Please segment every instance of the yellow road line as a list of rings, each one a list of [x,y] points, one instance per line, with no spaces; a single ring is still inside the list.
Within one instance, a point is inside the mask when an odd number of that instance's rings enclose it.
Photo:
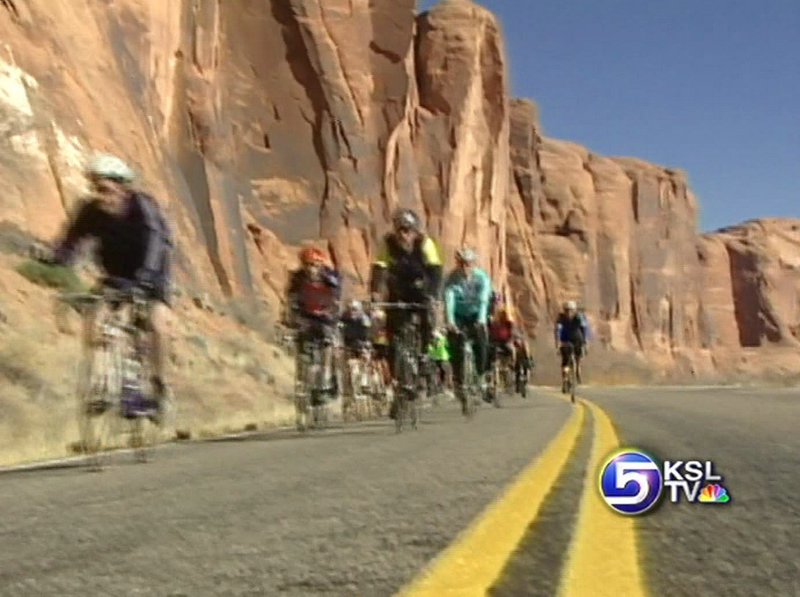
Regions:
[[[570,547],[568,559],[561,581],[559,597],[635,597],[647,595],[638,561],[634,519],[614,513],[602,499],[598,486],[598,470],[607,455],[618,447],[620,443],[607,414],[599,406],[584,400],[593,415],[595,434],[576,529]]]
[[[483,596],[497,579],[531,523],[537,515],[544,501],[565,465],[569,454],[577,440],[585,418],[585,407],[574,408],[568,420],[540,457],[522,471],[505,493],[488,507],[478,518],[415,579],[398,594],[407,597],[441,597],[449,595],[468,596]]]

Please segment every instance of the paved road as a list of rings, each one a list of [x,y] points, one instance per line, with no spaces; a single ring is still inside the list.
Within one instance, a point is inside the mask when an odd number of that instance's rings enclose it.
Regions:
[[[332,430],[309,438],[286,432],[225,441],[173,445],[158,451],[155,462],[136,466],[126,454],[105,473],[87,473],[78,467],[0,474],[0,595],[391,595],[411,579],[473,520],[531,460],[542,454],[576,408],[542,390],[526,401],[509,401],[503,410],[484,409],[468,424],[451,406],[428,414],[422,430],[398,436],[383,422]],[[650,449],[665,458],[696,457],[714,459],[734,500],[726,506],[666,505],[652,515],[636,520],[638,555],[645,581],[652,595],[800,595],[800,509],[793,495],[800,479],[800,391],[752,391],[713,388],[698,390],[589,390],[584,395],[610,415],[621,441]],[[587,416],[567,463],[536,518],[490,592],[496,595],[555,595],[581,520],[579,514],[596,418]]]

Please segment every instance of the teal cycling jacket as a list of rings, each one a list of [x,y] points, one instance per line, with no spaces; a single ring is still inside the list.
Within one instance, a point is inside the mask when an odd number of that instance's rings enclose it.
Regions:
[[[479,268],[475,268],[468,280],[460,270],[453,270],[446,278],[444,292],[447,322],[452,324],[457,322],[475,320],[481,324],[487,324],[492,290],[491,281],[487,273]]]

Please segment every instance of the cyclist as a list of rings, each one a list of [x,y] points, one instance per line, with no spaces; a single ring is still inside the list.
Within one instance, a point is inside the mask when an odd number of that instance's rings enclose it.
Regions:
[[[345,350],[349,352],[353,352],[357,353],[362,346],[370,342],[372,322],[369,316],[365,311],[361,302],[357,300],[352,300],[343,314],[340,319],[342,326],[342,337]]]
[[[446,336],[442,331],[437,329],[433,333],[431,342],[429,346],[428,355],[429,359],[433,365],[433,370],[429,372],[429,388],[436,388],[443,389],[447,387],[448,369],[448,364],[450,358]]]
[[[487,384],[485,377],[487,369],[487,323],[492,287],[488,274],[476,265],[477,255],[474,250],[468,247],[463,247],[456,252],[457,267],[447,276],[444,290],[446,319],[454,382],[458,397],[462,404],[462,410],[466,415],[467,407],[466,398],[463,392],[464,377],[463,354],[464,336],[468,336],[473,342],[475,361],[475,368],[481,380],[481,389],[485,397]]]
[[[133,187],[135,173],[121,158],[108,154],[99,154],[90,161],[84,172],[93,194],[79,206],[75,216],[51,255],[38,255],[40,260],[50,264],[70,266],[74,261],[84,240],[90,238],[97,241],[96,254],[105,276],[99,280],[98,290],[103,287],[124,291],[139,289],[148,300],[148,330],[149,334],[153,397],[142,404],[155,422],[160,422],[164,403],[168,390],[165,378],[167,348],[166,325],[170,305],[169,288],[171,281],[171,255],[174,244],[172,233],[162,211],[154,198]],[[99,304],[86,315],[83,338],[85,351],[92,350],[96,339],[96,322],[102,320],[108,306]]]
[[[558,316],[555,327],[555,335],[556,349],[561,354],[562,387],[564,386],[569,369],[570,355],[574,350],[576,363],[576,379],[581,384],[581,375],[580,362],[586,348],[589,333],[588,324],[583,314],[578,312],[576,301],[569,300],[563,304],[563,310]]]
[[[298,346],[301,352],[304,342],[319,340],[324,342],[324,373],[323,392],[333,395],[336,391],[333,370],[333,348],[341,290],[340,276],[336,270],[328,264],[325,255],[320,249],[310,246],[302,249],[299,255],[302,267],[290,273],[288,292],[289,318],[288,327],[301,327],[298,337]]]
[[[497,309],[489,324],[489,339],[487,365],[487,370],[491,371],[494,366],[495,359],[500,355],[509,357],[511,362],[515,362],[515,353],[513,340],[516,334],[515,325],[511,317],[508,309],[501,303],[497,307]]]
[[[388,302],[406,302],[427,305],[420,312],[420,342],[418,349],[420,361],[424,361],[434,323],[435,305],[440,292],[442,272],[442,263],[439,251],[433,239],[423,232],[420,219],[413,210],[403,208],[394,212],[392,219],[393,231],[384,236],[371,272],[370,289],[373,301],[379,301],[385,287]],[[387,332],[390,340],[389,351],[389,364],[394,377],[394,348],[391,339],[411,315],[408,311],[389,309],[387,313]]]

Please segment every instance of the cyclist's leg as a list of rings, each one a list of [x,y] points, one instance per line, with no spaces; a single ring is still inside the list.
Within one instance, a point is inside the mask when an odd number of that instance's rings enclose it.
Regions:
[[[489,348],[489,343],[488,334],[485,326],[474,324],[470,329],[470,333],[473,341],[475,358],[476,372],[480,377],[485,379],[486,374],[489,370],[488,356]]]
[[[168,323],[170,315],[168,306],[164,303],[159,301],[151,301],[149,308],[149,315],[150,353],[152,378],[156,399],[161,400],[164,395],[166,387],[166,356],[168,352]]]
[[[396,336],[403,322],[401,311],[394,309],[388,309],[386,315],[386,329],[388,341],[387,351],[387,363],[390,375],[392,381],[396,379],[395,363],[396,359]]]
[[[581,362],[583,354],[583,343],[575,343],[573,346],[575,356],[576,374],[576,379],[578,383],[582,383],[581,370]]]
[[[572,346],[568,344],[562,344],[560,348],[562,376],[565,376],[569,368],[570,364],[570,358]]]
[[[335,327],[325,324],[320,324],[316,330],[320,340],[323,342],[323,383],[325,392],[336,392],[336,378],[334,366],[334,341]]]
[[[458,334],[452,332],[448,332],[448,346],[450,350],[450,359],[453,384],[457,388],[463,387],[464,378],[464,367],[463,359],[464,355],[463,344],[463,338]]]

